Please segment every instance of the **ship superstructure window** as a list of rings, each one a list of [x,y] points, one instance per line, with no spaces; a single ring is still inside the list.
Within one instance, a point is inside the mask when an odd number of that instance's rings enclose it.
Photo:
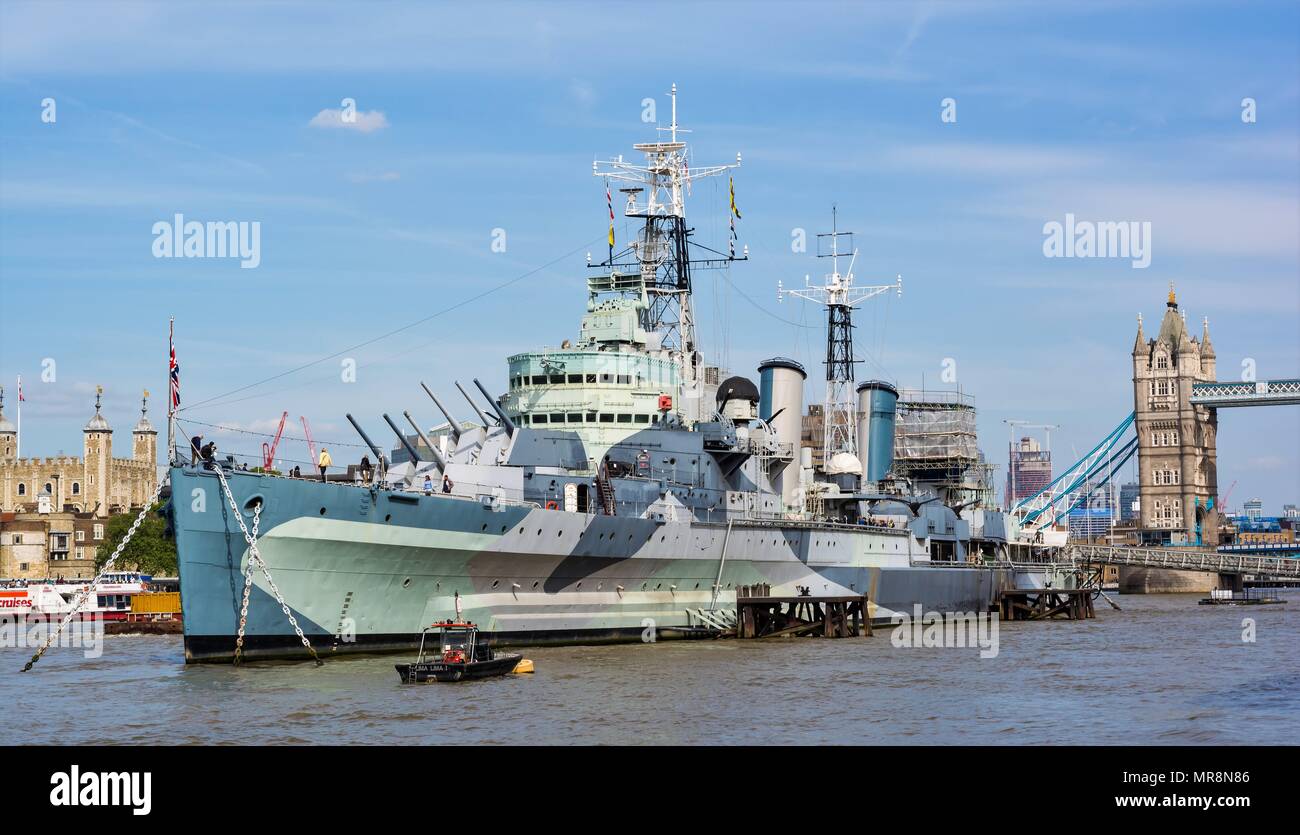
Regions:
[[[599,422],[604,423],[614,423],[614,414],[601,413],[599,416]]]
[[[545,414],[537,414],[532,416],[533,420],[533,423],[547,423],[549,419],[549,416]]]
[[[631,375],[618,375],[617,380],[618,384],[629,385],[631,384]]]
[[[581,423],[583,420],[583,415],[580,413],[568,413],[567,419],[569,423]]]
[[[586,412],[586,422],[591,423],[597,422],[597,412]]]
[[[650,416],[645,414],[639,414],[635,416],[635,423],[646,424],[650,422]]]
[[[598,375],[599,383],[612,383],[615,375],[604,373]]]
[[[632,423],[632,415],[628,414],[617,414],[617,423]]]
[[[567,382],[570,384],[581,384],[583,381],[583,375],[579,374],[567,374]]]
[[[549,377],[549,382],[552,384],[563,384],[565,381],[565,375],[561,374],[550,374]]]

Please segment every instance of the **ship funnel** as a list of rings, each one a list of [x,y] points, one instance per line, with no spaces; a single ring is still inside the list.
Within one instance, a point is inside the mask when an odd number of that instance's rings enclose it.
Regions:
[[[888,474],[893,464],[896,414],[898,391],[892,384],[881,381],[869,381],[857,385],[857,430],[856,441],[862,468],[862,477],[864,482],[878,483]]]
[[[384,419],[397,436],[401,444],[406,450],[414,463],[419,463],[423,460],[416,449],[412,446],[388,414],[383,414]]]
[[[758,368],[760,377],[759,396],[759,417],[769,423],[776,435],[777,442],[789,450],[789,459],[774,477],[774,487],[780,491],[786,508],[798,505],[798,492],[800,485],[800,445],[803,408],[803,388],[806,374],[801,364],[789,358],[776,357],[761,363]]]
[[[457,380],[455,384],[457,388],[471,406],[480,419],[485,429],[493,424],[472,399]]]
[[[386,469],[386,457],[381,450],[377,447],[360,426],[350,413],[345,416],[356,431],[376,457],[381,469]]]
[[[438,448],[425,435],[408,411],[403,411],[404,415],[416,433],[418,438],[430,449],[440,469],[445,472],[447,465],[447,461]]]
[[[512,436],[515,432],[516,426],[509,416],[478,379],[474,377],[473,381],[476,386],[482,393],[488,401],[490,406],[498,416],[502,425],[504,426],[508,434]]]
[[[447,420],[453,441],[458,442],[461,435],[461,430],[456,420],[440,401],[422,381],[421,386]]]

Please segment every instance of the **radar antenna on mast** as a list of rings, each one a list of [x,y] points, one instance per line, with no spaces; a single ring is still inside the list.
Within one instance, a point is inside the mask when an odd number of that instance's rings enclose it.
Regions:
[[[812,285],[806,275],[804,288],[787,290],[778,284],[778,299],[783,301],[785,294],[800,297],[825,305],[827,309],[826,390],[824,403],[823,468],[828,474],[852,472],[853,461],[859,459],[856,444],[856,415],[854,384],[854,366],[859,363],[854,354],[851,314],[852,308],[866,299],[894,290],[902,296],[901,274],[892,285],[855,286],[852,271],[858,252],[853,246],[852,232],[838,232],[837,208],[833,206],[832,232],[818,235],[818,257],[831,258],[832,270],[822,285]],[[839,258],[851,251],[852,255],[846,273],[840,273]],[[842,251],[841,242],[847,244]]]
[[[690,240],[693,230],[686,226],[685,201],[695,180],[722,174],[741,165],[740,153],[734,164],[691,167],[687,145],[678,135],[689,132],[677,122],[677,87],[671,85],[671,121],[668,127],[657,129],[667,133],[666,141],[633,144],[646,158],[640,165],[621,158],[593,162],[593,175],[608,181],[621,183],[619,191],[625,198],[624,216],[642,221],[640,233],[622,249],[616,249],[613,231],[613,199],[609,195],[611,228],[609,258],[599,263],[588,263],[594,274],[587,279],[593,307],[597,296],[612,293],[641,298],[641,324],[648,334],[655,334],[658,347],[680,363],[683,387],[688,390],[696,387],[702,362],[696,337],[692,303],[691,268],[717,268],[747,258],[747,246],[742,256],[717,251]],[[691,247],[705,250],[705,256],[692,260]]]

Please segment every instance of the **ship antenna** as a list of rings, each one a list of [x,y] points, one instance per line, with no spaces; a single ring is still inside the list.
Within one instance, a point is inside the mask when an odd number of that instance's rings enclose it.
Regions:
[[[693,244],[686,220],[684,203],[694,180],[719,175],[740,166],[740,154],[733,164],[691,167],[688,149],[682,135],[690,132],[679,124],[677,112],[677,88],[675,82],[669,91],[671,112],[669,126],[656,128],[662,133],[655,141],[635,144],[634,148],[646,156],[640,164],[618,157],[593,163],[593,175],[623,185],[619,190],[627,195],[624,216],[642,221],[643,229],[621,253],[610,247],[610,258],[605,262],[588,264],[594,272],[588,276],[589,310],[601,300],[616,297],[637,307],[641,329],[655,337],[656,351],[679,366],[685,402],[697,406],[709,398],[699,398],[703,364],[695,329],[692,299],[692,269],[725,268],[740,257]],[[691,257],[692,246],[708,250],[699,260]],[[706,419],[707,415],[685,415],[690,420]]]
[[[836,455],[847,454],[856,458],[859,452],[856,447],[856,410],[854,399],[855,366],[861,362],[854,356],[852,309],[862,301],[892,290],[901,291],[901,276],[895,283],[875,286],[854,286],[853,268],[859,251],[853,246],[852,232],[838,232],[838,206],[832,205],[832,232],[818,235],[818,257],[831,258],[832,270],[821,285],[814,285],[806,278],[802,289],[779,289],[779,299],[789,294],[825,305],[827,312],[826,388],[824,401],[823,468],[831,468]],[[841,274],[838,264],[840,238],[846,239],[846,254],[852,253],[847,271]]]

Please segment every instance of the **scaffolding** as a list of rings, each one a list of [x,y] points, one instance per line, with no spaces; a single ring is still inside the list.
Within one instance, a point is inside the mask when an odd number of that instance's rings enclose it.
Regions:
[[[898,399],[895,435],[894,474],[913,480],[915,485],[932,487],[948,504],[969,503],[991,506],[991,467],[984,460],[978,446],[974,397],[957,391],[937,391],[903,389]]]

